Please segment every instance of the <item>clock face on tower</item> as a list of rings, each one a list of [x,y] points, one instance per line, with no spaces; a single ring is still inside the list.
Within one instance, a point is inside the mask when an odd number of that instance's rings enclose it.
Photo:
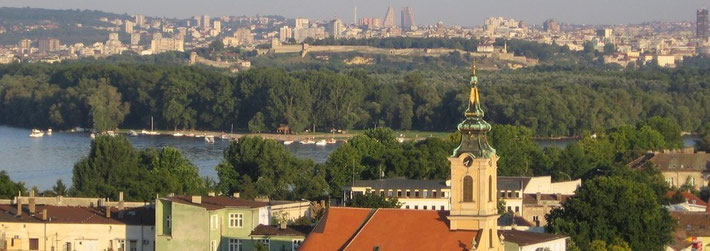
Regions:
[[[472,165],[473,161],[472,157],[471,156],[467,156],[463,161],[464,166],[466,167],[470,167]]]

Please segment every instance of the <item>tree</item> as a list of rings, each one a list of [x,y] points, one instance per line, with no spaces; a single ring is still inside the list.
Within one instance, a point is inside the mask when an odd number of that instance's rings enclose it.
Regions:
[[[11,180],[8,174],[4,169],[0,173],[0,198],[9,199],[18,195],[18,193],[25,193],[27,189],[26,188],[24,182],[15,182]]]
[[[190,195],[206,194],[208,192],[204,179],[200,177],[198,168],[185,157],[177,148],[171,147],[164,147],[160,149],[151,148],[140,152],[141,167],[149,171],[153,177],[152,182],[154,189],[152,194],[166,194],[170,193]]]
[[[665,142],[665,147],[670,148],[682,148],[684,143],[681,134],[681,129],[677,122],[669,118],[654,116],[647,121],[642,125],[648,126],[658,132],[662,135]]]
[[[263,113],[259,112],[257,112],[254,116],[248,123],[248,127],[250,132],[260,132],[265,131],[267,130],[265,121]]]
[[[698,140],[696,140],[696,148],[701,151],[706,151],[706,152],[710,151],[710,123],[707,123],[703,128],[701,131],[700,136]]]
[[[548,224],[546,230],[549,232],[568,235],[579,245],[583,247],[591,245],[593,241],[598,240],[611,243],[618,239],[623,240],[634,250],[663,250],[664,246],[671,241],[671,233],[675,228],[674,222],[667,211],[661,207],[656,194],[648,185],[618,176],[605,177],[601,176],[585,181],[575,196],[570,198],[563,203],[561,208],[555,209],[547,216]]]
[[[92,95],[88,99],[88,103],[91,108],[91,112],[94,129],[101,131],[111,130],[117,128],[120,123],[123,122],[124,117],[130,112],[129,103],[122,103],[121,95],[116,88],[105,83],[100,83]]]
[[[224,152],[224,160],[216,167],[219,180],[218,189],[226,194],[241,192],[253,196],[268,196],[274,199],[295,199],[310,198],[323,195],[325,191],[325,174],[315,167],[315,163],[309,160],[301,160],[296,158],[278,142],[257,137],[243,137],[238,141],[233,141]],[[309,177],[308,181],[304,181],[302,177]]]
[[[398,202],[397,198],[393,197],[386,198],[375,193],[365,193],[363,194],[357,194],[353,196],[350,203],[349,207],[374,208],[400,208],[401,204]]]
[[[56,183],[52,188],[52,192],[56,195],[61,196],[66,196],[67,194],[67,188],[63,182],[62,179],[58,179]]]

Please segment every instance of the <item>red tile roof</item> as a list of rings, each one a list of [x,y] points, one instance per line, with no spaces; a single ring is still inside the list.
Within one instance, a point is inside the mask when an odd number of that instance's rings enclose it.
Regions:
[[[471,249],[473,240],[477,237],[477,231],[468,231],[464,230],[454,231],[449,230],[448,211],[411,210],[401,209],[377,209],[343,208],[331,207],[305,241],[299,250],[372,250],[376,245],[382,250],[466,250]]]
[[[471,250],[473,242],[477,235],[477,231],[455,230],[449,230],[448,211],[409,210],[401,209],[378,209],[355,236],[351,242],[346,246],[345,250],[372,250],[377,246],[381,250]]]
[[[60,206],[38,205],[34,214],[30,214],[27,204],[23,206],[23,211],[21,216],[16,216],[17,209],[15,205],[0,205],[0,222],[17,222],[38,223],[43,222],[42,217],[43,210],[47,209],[48,219],[47,223],[87,224],[115,224],[138,225],[154,225],[155,221],[155,212],[154,208],[147,207],[131,208],[120,210],[112,208],[111,218],[105,218],[105,209],[93,207],[73,206]]]
[[[298,249],[302,251],[317,250],[329,251],[341,250],[347,243],[370,215],[372,209],[356,208],[346,208],[330,207],[326,212],[314,229],[307,237],[303,244]]]
[[[708,204],[709,203],[707,203],[698,197],[693,194],[689,192],[682,192],[681,195],[686,199],[688,203],[697,205],[706,206],[707,208]],[[666,195],[668,198],[672,198],[675,195],[676,191],[668,191]]]

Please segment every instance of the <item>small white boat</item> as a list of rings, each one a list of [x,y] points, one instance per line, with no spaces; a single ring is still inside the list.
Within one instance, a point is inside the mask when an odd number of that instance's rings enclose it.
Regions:
[[[191,133],[187,134],[184,135],[187,137],[195,137],[195,134]]]
[[[219,137],[223,140],[229,140],[230,138],[230,136],[225,134],[223,134]]]
[[[146,130],[145,129],[141,130],[141,133],[139,134],[143,135],[147,135],[150,133]]]
[[[308,139],[306,140],[299,141],[300,144],[315,144],[315,141]]]
[[[337,141],[333,138],[330,139],[326,141],[328,142],[326,143],[331,144],[335,144]]]
[[[202,134],[198,134],[194,136],[197,138],[202,138],[206,136],[207,135]]]
[[[46,134],[48,135],[52,135],[53,131],[51,128],[49,129],[48,129]]]
[[[31,134],[30,132],[29,136],[35,138],[43,137],[45,133],[37,129],[32,129]]]
[[[139,135],[136,131],[130,130],[129,133],[130,136],[135,137]]]
[[[175,137],[182,137],[183,135],[183,134],[179,132],[176,132],[172,135]]]
[[[287,140],[282,143],[285,145],[290,145],[294,143],[294,141],[292,140]]]
[[[322,146],[323,146],[327,145],[327,141],[325,140],[319,140],[319,141],[315,143],[315,145]]]
[[[215,143],[215,140],[214,136],[210,135],[208,135],[204,137],[205,142],[208,143]]]
[[[402,137],[398,137],[397,140],[399,143],[403,143],[405,140],[406,139]]]
[[[91,139],[95,139],[96,138],[96,134],[95,133],[91,133],[90,136]]]

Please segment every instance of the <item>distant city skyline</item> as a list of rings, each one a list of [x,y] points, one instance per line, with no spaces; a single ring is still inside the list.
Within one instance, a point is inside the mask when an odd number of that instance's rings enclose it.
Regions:
[[[388,6],[392,5],[397,15],[396,20],[400,19],[398,10],[406,6],[413,8],[418,25],[433,25],[442,20],[446,25],[481,26],[486,17],[501,16],[522,20],[534,25],[540,25],[545,20],[551,18],[563,23],[578,24],[633,24],[654,21],[695,21],[696,9],[710,7],[710,0],[679,0],[675,1],[661,0],[597,0],[593,1],[571,0],[549,0],[541,1],[519,0],[484,0],[476,1],[442,0],[438,1],[424,0],[392,0],[388,1],[374,0],[339,1],[325,0],[306,0],[302,1],[284,0],[219,0],[199,1],[177,0],[152,0],[148,1],[132,0],[113,1],[107,0],[95,0],[91,1],[81,0],[0,0],[0,6],[11,7],[28,7],[58,9],[80,9],[99,10],[109,12],[174,18],[189,18],[195,15],[230,16],[281,15],[289,18],[302,17],[317,20],[328,20],[336,17],[349,22],[353,19],[355,4],[359,18],[371,17],[384,18]]]

